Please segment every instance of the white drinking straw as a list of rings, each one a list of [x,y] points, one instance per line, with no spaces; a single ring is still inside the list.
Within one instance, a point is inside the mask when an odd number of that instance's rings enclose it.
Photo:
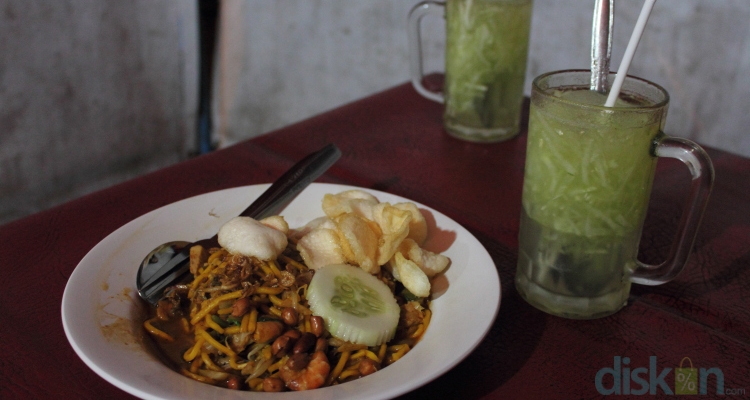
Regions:
[[[622,85],[635,52],[654,4],[656,0],[646,0],[639,16],[619,68],[616,76],[605,104],[606,107],[613,107],[621,89]]]

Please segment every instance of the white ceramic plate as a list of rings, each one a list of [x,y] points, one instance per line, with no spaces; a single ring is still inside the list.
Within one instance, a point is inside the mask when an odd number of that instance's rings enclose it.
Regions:
[[[453,260],[443,277],[433,283],[433,289],[438,292],[432,304],[433,316],[430,325],[419,344],[399,361],[374,374],[349,383],[300,393],[254,393],[233,391],[196,382],[168,368],[146,349],[142,330],[143,308],[135,288],[137,268],[144,256],[161,243],[176,240],[193,241],[211,236],[227,221],[238,214],[267,188],[268,184],[240,187],[200,195],[159,208],[128,223],[105,238],[83,258],[69,279],[62,299],[62,320],[67,337],[75,351],[88,366],[107,381],[133,395],[149,399],[215,398],[228,399],[377,399],[394,397],[424,385],[447,371],[468,355],[481,341],[493,323],[500,305],[500,281],[491,257],[474,236],[450,218],[426,206],[414,202],[427,218],[431,231],[425,248],[445,254]],[[313,183],[282,212],[291,228],[299,227],[322,214],[321,201],[324,195],[354,188],[349,186]],[[362,189],[372,193],[382,202],[398,203],[411,200],[383,192]]]

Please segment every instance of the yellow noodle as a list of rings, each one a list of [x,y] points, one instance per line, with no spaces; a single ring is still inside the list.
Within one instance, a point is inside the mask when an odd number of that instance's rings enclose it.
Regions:
[[[181,373],[186,376],[197,381],[214,385],[215,384],[217,383],[214,379],[208,378],[192,372],[185,369],[181,369]]]
[[[275,261],[273,260],[269,260],[271,261],[268,261],[269,268],[270,268],[274,276],[275,276],[279,279],[281,279],[281,274]]]
[[[202,320],[200,321],[191,327],[193,327],[193,331],[201,330],[205,330],[206,329],[205,322]]]
[[[397,345],[392,345],[387,348],[393,352],[396,352],[409,347],[408,344],[395,344]]]
[[[207,278],[210,273],[217,267],[217,264],[208,264],[208,265],[199,275],[195,277],[192,283],[190,288],[193,289],[197,288],[199,284],[203,281],[203,279]],[[222,263],[225,264],[227,263]]]
[[[254,333],[256,329],[257,325],[257,318],[259,313],[257,309],[254,308],[251,312],[249,322],[247,326],[246,332],[250,333]]]
[[[392,361],[394,362],[398,360],[406,354],[410,349],[408,345],[400,345],[399,344],[400,348],[394,352],[391,356]],[[393,346],[391,347],[395,347],[397,346]]]
[[[422,322],[425,326],[425,327],[429,326],[429,324],[431,320],[431,310],[429,309],[425,309],[424,315],[425,314],[424,318]]]
[[[250,313],[243,315],[240,325],[241,329],[241,332],[247,332],[247,327],[251,316]]]
[[[224,329],[217,323],[213,320],[211,315],[207,314],[205,317],[205,322],[206,326],[212,329],[220,334],[224,334]]]
[[[257,309],[253,308],[250,313],[245,315],[242,320],[241,327],[242,325],[242,332],[253,333],[255,332],[257,321],[258,312]]]
[[[143,325],[146,330],[152,335],[169,342],[173,342],[174,338],[170,335],[157,328],[152,325],[152,321],[159,319],[156,317],[145,321]]]
[[[231,307],[222,308],[217,311],[217,314],[222,315],[230,314],[233,312],[233,308],[230,306]]]
[[[357,368],[353,368],[342,372],[338,377],[339,380],[342,381],[349,377],[354,376],[358,376],[359,372]]]
[[[211,264],[215,266],[214,273],[223,273],[223,272],[228,264],[228,261],[218,261],[214,263],[213,264]]]
[[[248,384],[252,390],[257,391],[262,391],[263,383],[264,378],[252,378],[248,383]]]
[[[226,250],[222,249],[222,250],[216,252],[210,255],[207,260],[207,263],[211,263],[219,257],[227,253]]]
[[[409,337],[412,338],[417,338],[421,336],[424,332],[425,328],[424,324],[419,324],[417,328]]]
[[[223,372],[223,370],[214,363],[210,358],[209,354],[205,351],[201,351],[201,358],[203,362],[204,365],[209,369],[215,371]]]
[[[350,351],[344,351],[341,355],[339,361],[329,376],[326,382],[326,385],[330,385],[342,372],[348,360],[350,355]]]
[[[358,350],[358,351],[351,355],[350,359],[355,360],[359,358],[364,357],[367,351],[366,349],[360,349],[362,350]]]
[[[312,313],[309,308],[299,303],[294,307],[297,312],[301,315],[309,316],[313,314]]]
[[[272,304],[278,307],[286,306],[284,300],[279,299],[277,296],[273,295],[269,295],[268,297]]]
[[[190,367],[190,371],[194,373],[197,373],[198,369],[202,366],[203,362],[201,357],[197,357],[191,362]]]
[[[336,349],[337,352],[352,351],[357,351],[368,347],[366,345],[350,343],[351,342],[346,342],[340,346]]]
[[[261,354],[264,359],[268,360],[272,358],[273,356],[270,346],[266,346],[261,350]]]
[[[365,355],[368,358],[374,361],[379,362],[379,357],[373,352],[369,350],[366,350]]]
[[[236,370],[242,370],[247,364],[247,362],[242,364],[237,364],[237,356],[230,356],[229,361],[230,367],[231,367]]]
[[[231,326],[224,329],[224,334],[227,335],[231,335],[236,334],[241,332],[241,327],[239,326]]]
[[[306,271],[308,268],[304,265],[284,255],[281,255],[278,257],[287,263],[292,265],[302,272]]]
[[[217,341],[212,337],[207,332],[203,330],[199,330],[197,333],[218,350],[223,353],[230,356],[236,356],[235,352]]]
[[[268,371],[272,373],[273,372],[279,370],[287,361],[289,357],[288,356],[284,356],[275,363],[268,367]]]
[[[287,290],[283,287],[275,287],[277,288],[271,287],[262,286],[258,288],[257,287],[256,293],[258,294],[277,295],[281,293],[285,290]]]
[[[190,333],[190,329],[191,330],[189,321],[185,318],[184,317],[180,319],[181,323],[181,326],[183,330],[184,333]]]
[[[282,316],[281,315],[281,310],[280,310],[276,307],[270,307],[269,310],[270,313],[278,317]]]
[[[183,354],[183,358],[184,360],[189,362],[196,358],[200,353],[201,349],[202,346],[205,341],[205,339],[199,337],[195,342],[194,345]]]
[[[273,275],[273,272],[270,267],[264,264],[260,264],[261,269],[262,269],[266,276],[267,275]]]
[[[384,344],[381,344],[378,354],[378,363],[382,363],[386,354],[387,347],[386,343],[382,343]]]
[[[421,338],[429,324],[431,319],[431,313],[430,309],[425,309],[424,312],[424,317],[422,321],[418,327],[415,332],[414,332],[409,336],[412,338]]]
[[[191,322],[194,325],[202,319],[222,302],[222,301],[239,298],[242,294],[242,289],[237,291],[228,293],[218,297],[205,302],[202,308],[196,315],[192,317]]]

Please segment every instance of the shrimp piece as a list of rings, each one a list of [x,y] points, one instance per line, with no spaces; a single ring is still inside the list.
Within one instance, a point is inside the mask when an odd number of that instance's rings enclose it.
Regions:
[[[321,351],[317,351],[312,356],[306,366],[300,369],[300,366],[294,357],[281,367],[279,371],[279,375],[285,383],[288,388],[295,391],[307,390],[321,387],[324,383],[330,371],[330,365],[325,353]],[[307,356],[302,353],[298,353],[297,357]]]

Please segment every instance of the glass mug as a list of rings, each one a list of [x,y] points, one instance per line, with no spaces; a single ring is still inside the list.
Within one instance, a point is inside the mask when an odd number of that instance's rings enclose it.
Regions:
[[[524,87],[532,10],[532,0],[448,0],[444,3],[424,2],[415,5],[408,17],[411,81],[417,92],[429,99],[445,104],[443,119],[445,130],[454,137],[475,142],[495,142],[510,139],[518,134]],[[428,90],[423,86],[422,55],[420,33],[421,19],[428,14],[444,15],[446,22],[445,73],[444,93]]]
[[[668,93],[658,85],[635,77],[626,77],[615,107],[604,107],[605,95],[590,91],[590,72],[569,70],[545,73],[533,80],[519,238],[519,253],[515,284],[522,297],[530,304],[548,313],[567,318],[586,319],[602,317],[616,312],[626,304],[632,282],[647,285],[658,285],[672,280],[685,266],[713,184],[714,174],[711,160],[701,147],[688,140],[666,136],[662,131],[665,122],[669,100]],[[639,241],[648,205],[657,157],[677,158],[687,165],[692,176],[690,200],[682,216],[676,239],[665,262],[657,266],[643,264],[637,260]],[[610,87],[615,75],[610,75]]]

